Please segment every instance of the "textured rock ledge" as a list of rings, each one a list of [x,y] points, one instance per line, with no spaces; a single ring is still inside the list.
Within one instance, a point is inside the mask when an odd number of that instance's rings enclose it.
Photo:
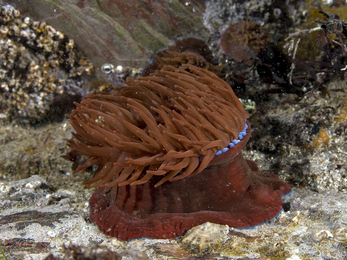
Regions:
[[[225,226],[208,223],[195,227],[179,238],[167,240],[141,239],[125,242],[104,235],[99,230],[88,218],[88,199],[91,194],[91,190],[81,187],[72,189],[71,187],[57,189],[41,177],[36,175],[27,179],[0,184],[0,229],[2,248],[9,259],[45,259],[51,252],[56,256],[62,256],[62,246],[71,244],[84,246],[90,248],[97,246],[106,246],[109,250],[114,251],[121,255],[123,259],[302,259],[344,259],[347,255],[346,247],[347,243],[347,214],[346,193],[332,191],[319,193],[297,189],[285,198],[285,208],[291,208],[286,212],[280,213],[278,217],[270,222],[251,229],[236,229]]]
[[[143,67],[155,52],[172,44],[177,38],[191,36],[204,37],[207,33],[201,18],[205,8],[203,1],[182,1],[178,0],[166,1],[140,1],[136,0],[126,1],[87,1],[61,0],[57,1],[47,0],[25,1],[15,0],[3,1],[13,4],[24,14],[38,20],[44,20],[69,36],[74,37],[77,45],[84,50],[84,54],[98,67],[107,62],[124,66]]]

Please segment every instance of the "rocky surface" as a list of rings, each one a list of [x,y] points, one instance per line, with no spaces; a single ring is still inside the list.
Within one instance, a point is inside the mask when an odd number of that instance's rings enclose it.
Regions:
[[[169,240],[140,239],[126,242],[104,235],[88,218],[88,200],[94,191],[79,184],[91,174],[71,176],[71,164],[59,157],[67,152],[66,139],[71,138],[71,129],[66,118],[62,123],[51,123],[34,127],[13,123],[0,125],[0,238],[4,255],[9,259],[45,259],[50,253],[64,258],[64,245],[70,252],[113,251],[123,259],[315,259],[347,259],[346,193],[347,149],[346,143],[347,129],[346,81],[344,77],[334,80],[328,77],[314,88],[309,83],[302,87],[302,96],[281,90],[279,94],[266,94],[270,84],[259,83],[259,78],[255,77],[245,80],[247,94],[256,100],[256,110],[251,113],[252,138],[244,152],[247,159],[255,160],[261,169],[277,173],[293,186],[293,193],[285,198],[285,211],[268,223],[249,229],[237,229],[208,223],[194,228],[181,237]],[[29,15],[36,20],[44,20],[73,39],[86,56],[93,58],[97,68],[106,63],[116,65],[143,67],[157,49],[169,46],[180,36],[196,36],[207,40],[213,48],[215,56],[220,60],[226,60],[218,47],[218,38],[227,24],[237,22],[244,17],[246,7],[253,3],[251,18],[263,24],[277,36],[281,35],[284,21],[292,21],[289,30],[293,31],[305,21],[305,7],[305,1],[296,1],[297,5],[286,9],[285,3],[294,1],[275,1],[271,9],[268,1],[207,1],[207,9],[198,1],[172,1],[163,3],[144,6],[142,1],[130,1],[131,7],[111,5],[111,1],[55,1],[43,0],[27,1],[11,0],[5,2],[13,4],[25,15]],[[134,19],[130,12],[136,7],[144,10],[140,20]],[[153,8],[153,17],[147,16]],[[322,5],[327,1],[314,1]]]
[[[256,161],[259,166],[277,173],[290,183],[316,191],[332,190],[341,191],[347,189],[347,147],[346,143],[347,137],[346,127],[347,123],[347,104],[346,85],[345,81],[333,81],[323,86],[329,94],[325,95],[321,90],[311,92],[299,101],[292,95],[271,95],[271,102],[258,103],[257,111],[251,114],[252,135],[247,152],[247,157]]]
[[[66,121],[63,123],[58,123],[35,128],[13,124],[0,127],[0,148],[2,152],[0,156],[0,162],[1,180],[6,181],[17,180],[29,177],[33,175],[38,174],[46,178],[51,182],[50,178],[54,178],[53,182],[64,179],[71,170],[71,164],[61,158],[65,151],[65,146],[66,138],[68,138],[72,129]]]
[[[194,36],[200,38],[205,38],[207,31],[203,25],[202,17],[205,7],[203,1],[184,1],[180,0],[166,1],[148,1],[130,0],[125,2],[108,0],[107,1],[61,0],[57,1],[47,0],[24,1],[16,0],[4,1],[15,5],[25,15],[29,15],[36,20],[44,20],[70,37],[75,39],[77,45],[84,50],[84,54],[99,68],[105,63],[111,63],[115,65],[138,67],[143,67],[150,59],[156,51],[171,45],[177,38],[182,37]]]
[[[53,184],[36,175],[27,179],[6,183],[0,183],[0,229],[2,248],[8,259],[44,259],[52,252],[56,257],[63,256],[63,246],[82,245],[88,248],[99,248],[116,252],[124,259],[318,259],[343,259],[347,257],[346,247],[347,239],[347,214],[346,193],[342,192],[329,191],[318,193],[298,188],[285,198],[286,212],[281,212],[274,220],[250,229],[238,229],[220,225],[208,223],[195,227],[182,236],[175,239],[164,240],[154,239],[139,239],[126,242],[102,234],[97,227],[88,218],[88,200],[92,191],[80,188],[75,190],[69,187],[57,189]]]

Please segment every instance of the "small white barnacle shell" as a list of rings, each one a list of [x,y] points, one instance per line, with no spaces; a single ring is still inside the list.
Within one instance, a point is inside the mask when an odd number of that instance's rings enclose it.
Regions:
[[[122,72],[123,71],[123,67],[120,65],[119,64],[116,68],[117,73],[118,72]]]
[[[19,17],[20,15],[20,11],[16,9],[14,9],[13,12],[13,16],[15,17]]]
[[[5,77],[7,73],[7,71],[3,69],[0,69],[0,79],[5,79]]]
[[[70,39],[66,44],[66,48],[67,52],[68,50],[72,50],[74,47],[74,40]]]
[[[4,82],[0,83],[0,88],[1,88],[8,92],[9,90],[9,88],[7,82]]]
[[[184,236],[179,239],[179,244],[191,252],[200,254],[211,253],[215,250],[221,248],[224,243],[229,239],[228,232],[229,234],[229,226],[225,225],[214,224],[207,222],[203,224],[195,227],[194,227],[186,232]]]
[[[318,242],[323,240],[326,239],[330,239],[334,237],[332,233],[328,230],[321,230],[314,235],[314,239]]]
[[[56,36],[58,40],[63,40],[64,38],[64,34],[62,32],[58,31],[56,31],[55,36]]]
[[[57,30],[53,27],[49,25],[45,26],[45,30],[49,33],[52,33],[54,36],[57,32]]]
[[[114,65],[109,63],[105,63],[107,64],[103,64],[101,67],[101,71],[105,74],[115,73],[114,72]]]
[[[20,32],[20,36],[24,38],[29,38],[30,34],[30,30],[21,30]]]
[[[338,242],[342,242],[341,243],[347,242],[347,227],[340,227],[342,228],[338,228],[334,233],[334,240]]]
[[[17,25],[13,25],[11,29],[12,29],[12,31],[15,36],[19,36],[20,34],[20,30],[18,26]]]
[[[26,29],[28,26],[28,24],[27,24],[23,22],[24,23],[22,23],[18,26],[22,29]]]
[[[32,28],[35,30],[39,27],[40,23],[39,21],[34,21],[32,24]]]
[[[44,31],[45,28],[47,24],[44,20],[43,23],[42,21],[39,25],[39,28],[41,32]]]
[[[29,25],[31,20],[30,21],[30,17],[25,17],[24,19],[23,17],[23,22],[28,25]]]
[[[7,35],[7,34],[9,30],[7,26],[2,25],[1,27],[0,25],[0,34]]]

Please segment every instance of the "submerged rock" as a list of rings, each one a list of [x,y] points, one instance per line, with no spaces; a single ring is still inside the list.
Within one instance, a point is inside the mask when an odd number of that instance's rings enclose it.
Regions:
[[[27,179],[0,184],[0,207],[4,210],[0,211],[0,228],[2,249],[7,257],[30,257],[34,259],[44,259],[51,253],[56,257],[62,257],[67,252],[64,248],[74,251],[86,252],[86,248],[93,248],[110,253],[115,252],[126,259],[202,259],[268,259],[278,258],[283,259],[344,259],[347,255],[345,244],[347,240],[346,212],[347,208],[346,199],[346,193],[331,191],[319,193],[296,188],[292,194],[285,198],[290,210],[280,213],[274,220],[250,229],[240,229],[208,223],[193,228],[180,238],[174,239],[135,239],[127,242],[112,238],[101,233],[95,224],[91,223],[87,216],[89,210],[87,201],[92,192],[81,187],[56,186],[56,181],[49,182],[39,176],[33,176]]]
[[[34,5],[32,2],[11,0],[22,13],[31,16],[35,19],[46,21],[69,36],[75,38],[76,44],[83,50],[85,55],[99,68],[106,62],[119,66],[143,67],[153,55],[157,51],[172,44],[177,38],[191,36],[202,38],[208,34],[202,22],[202,14],[205,8],[203,1],[181,1],[177,0],[169,1],[142,1],[138,0],[118,1],[107,0],[103,1],[84,1],[62,0],[58,1],[46,0],[36,0]]]
[[[86,92],[86,87],[81,75],[91,73],[93,66],[83,57],[74,44],[74,40],[69,38],[44,21],[36,21],[31,18],[21,15],[20,11],[11,5],[7,4],[0,6],[0,115],[0,121],[9,121],[16,120],[29,122],[33,124],[45,120],[53,121],[62,120],[64,113],[68,112],[72,102],[80,99]]]

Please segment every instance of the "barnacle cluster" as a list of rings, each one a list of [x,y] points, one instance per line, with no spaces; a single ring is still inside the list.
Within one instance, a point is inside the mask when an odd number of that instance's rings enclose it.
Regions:
[[[119,65],[115,67],[112,63],[106,63],[101,66],[101,71],[105,74],[109,84],[112,86],[127,86],[124,82],[128,77],[134,79],[141,75],[142,69],[138,69]],[[99,88],[100,90],[104,90],[101,86],[101,89]]]
[[[60,101],[65,100],[77,100],[83,93],[82,82],[82,74],[89,74],[92,69],[92,64],[85,60],[77,50],[73,40],[68,38],[61,32],[44,22],[34,21],[29,17],[23,17],[17,9],[7,4],[0,7],[0,115],[0,119],[5,120],[11,120],[16,118],[27,119],[31,122],[40,121],[51,115],[53,111],[63,114]]]

